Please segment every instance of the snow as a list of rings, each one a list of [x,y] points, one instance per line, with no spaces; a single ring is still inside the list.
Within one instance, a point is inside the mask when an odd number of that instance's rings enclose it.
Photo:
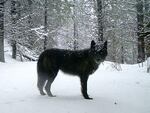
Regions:
[[[57,96],[55,97],[41,96],[38,91],[36,84],[37,80],[36,67],[36,62],[21,62],[10,59],[8,55],[6,58],[6,63],[0,63],[0,96],[0,113],[150,113],[150,74],[146,73],[146,68],[145,63],[144,67],[140,67],[137,65],[121,65],[122,71],[118,71],[112,68],[112,62],[104,62],[94,74],[90,76],[88,83],[88,92],[90,96],[94,98],[93,100],[87,100],[82,97],[80,90],[80,83],[78,77],[69,76],[65,74],[60,71],[52,86],[52,93]]]

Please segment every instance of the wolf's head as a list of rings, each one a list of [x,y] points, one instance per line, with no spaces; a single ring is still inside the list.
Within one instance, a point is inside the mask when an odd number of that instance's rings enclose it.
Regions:
[[[107,52],[107,41],[106,41],[102,44],[96,44],[94,40],[92,40],[91,43],[91,49],[92,57],[94,58],[95,62],[99,64],[100,63],[104,61],[108,53]]]

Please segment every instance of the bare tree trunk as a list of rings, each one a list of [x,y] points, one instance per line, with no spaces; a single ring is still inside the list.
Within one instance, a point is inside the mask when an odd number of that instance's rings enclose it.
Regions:
[[[1,0],[0,3],[0,62],[5,62],[4,55],[4,0]]]
[[[77,50],[78,48],[78,28],[77,23],[78,25],[77,18],[77,8],[76,4],[77,6],[77,2],[78,1],[74,0],[74,4],[73,13],[73,18],[74,24],[73,22],[74,26],[73,24],[74,28],[74,50]]]
[[[122,45],[121,50],[121,63],[124,64],[124,49]]]
[[[32,0],[28,0],[28,14],[29,12],[28,21],[28,25],[30,29],[32,26],[32,20],[31,16],[32,10]]]
[[[44,15],[44,29],[45,33],[44,38],[44,50],[48,49],[47,48],[48,39],[47,34],[47,25],[48,27],[47,19],[47,15],[48,17],[47,12],[47,0],[45,0],[44,6],[45,4],[44,10],[45,8]]]
[[[16,50],[17,47],[16,46],[15,33],[13,29],[14,29],[16,23],[16,19],[15,16],[17,12],[16,11],[16,1],[15,0],[11,0],[11,15],[12,29],[12,38],[11,42],[12,50],[12,58],[16,59],[16,57],[17,51],[16,53],[17,49]]]
[[[150,73],[150,57],[148,58],[147,59],[147,73]]]
[[[27,12],[29,15],[27,18],[27,20],[28,24],[27,22],[28,29],[34,28],[33,27],[33,21],[34,21],[31,15],[33,14],[33,1],[31,0],[27,0],[28,2],[28,7],[27,5],[28,9]],[[27,34],[27,36],[29,40],[28,42],[30,46],[27,47],[31,49],[33,46],[34,41],[35,43],[35,38],[34,34],[32,30],[29,30]]]
[[[150,57],[150,18],[149,20],[150,16],[150,10],[149,12],[150,7],[149,2],[148,4],[149,0],[144,0],[145,14],[144,20],[145,24],[145,31],[143,35],[144,38],[145,36],[145,51],[146,49],[145,53],[147,57]]]
[[[20,7],[21,5],[19,1],[15,0],[11,0],[11,14],[12,28],[12,38],[11,42],[12,50],[12,58],[16,59],[17,53],[17,45],[16,38],[20,36],[16,36],[15,34],[16,34],[14,30],[13,29],[15,28],[17,21],[20,17],[21,16],[20,13]]]
[[[28,10],[30,14],[32,11],[32,0],[27,0],[28,2]],[[28,20],[29,25],[30,27],[32,22],[31,21],[31,15],[29,15]]]
[[[98,26],[98,42],[103,41],[103,16],[102,7],[103,9],[102,4],[102,0],[97,0],[97,12]]]
[[[144,20],[143,5],[143,0],[137,0],[137,7],[136,5],[137,9],[137,29],[138,43],[138,61],[137,59],[138,63],[144,62],[145,60],[145,45],[144,38],[141,34],[143,31],[144,33]]]
[[[16,59],[17,53],[17,48],[16,41],[14,40],[11,41],[12,51],[12,58]]]
[[[150,70],[150,18],[149,20],[150,16],[149,8],[150,10],[149,0],[144,0],[145,14],[144,20],[145,18],[144,22],[145,20],[145,26],[146,24],[145,29],[145,34],[144,32],[145,36],[145,53],[147,57],[147,71],[149,74]]]

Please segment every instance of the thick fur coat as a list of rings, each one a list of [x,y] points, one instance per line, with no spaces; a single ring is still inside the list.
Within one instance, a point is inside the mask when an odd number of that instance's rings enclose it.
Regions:
[[[91,98],[90,98],[87,92],[87,83],[89,76],[97,70],[100,63],[104,61],[107,55],[107,41],[103,44],[100,45],[95,43],[94,41],[91,41],[91,45],[89,49],[87,49],[75,51],[60,49],[51,49],[45,50],[40,56],[37,65],[38,81],[37,85],[41,95],[45,95],[44,90],[43,92],[44,86],[46,92],[49,96],[53,96],[51,90],[51,85],[57,75],[58,71],[60,70],[64,72],[69,74],[78,76],[80,78],[81,84],[81,90],[82,94],[85,99],[93,99]]]

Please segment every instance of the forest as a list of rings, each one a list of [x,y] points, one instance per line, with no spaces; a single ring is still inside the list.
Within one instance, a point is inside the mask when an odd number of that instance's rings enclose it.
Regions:
[[[150,0],[0,0],[0,113],[150,113],[150,32]],[[41,66],[41,64],[54,72],[46,75],[50,76],[58,73],[58,76],[48,80],[44,81],[42,87],[46,85],[50,87],[40,88],[50,94],[49,90],[51,87],[54,98],[47,95],[41,95],[38,89],[40,85],[37,81],[43,79],[38,79],[38,65]],[[53,56],[48,55],[40,60],[41,53],[48,49],[62,51],[55,59],[55,51]],[[77,69],[86,71],[80,78],[75,76],[67,76],[75,73]],[[63,60],[69,64],[61,65],[62,59],[70,59],[72,60]],[[52,66],[56,69],[51,68],[51,61],[55,63],[58,65]],[[58,70],[60,66],[64,66],[68,68],[61,68],[67,71]],[[77,60],[75,60],[70,58],[72,52]],[[86,77],[85,81],[81,78],[89,76],[88,83]],[[41,73],[42,78],[46,78],[45,74]],[[99,57],[94,56],[98,50]],[[66,49],[67,53],[59,49]],[[43,63],[38,64],[38,61],[43,61]],[[51,81],[55,79],[53,85]],[[98,44],[99,48],[95,49]],[[50,62],[48,66],[46,62]],[[87,75],[87,71],[91,76]],[[102,44],[106,46],[101,46]]]
[[[108,56],[106,60],[113,62],[117,65],[122,64],[135,64],[140,63],[147,62],[147,72],[150,72],[150,19],[150,0],[0,0],[0,62],[5,62],[5,53],[8,51],[5,51],[5,40],[11,46],[12,52],[11,54],[13,59],[18,59],[21,61],[36,61],[41,52],[42,52],[46,49],[53,48],[62,48],[74,50],[78,50],[86,48],[89,48],[91,40],[93,39],[100,43],[106,40],[108,41]]]

